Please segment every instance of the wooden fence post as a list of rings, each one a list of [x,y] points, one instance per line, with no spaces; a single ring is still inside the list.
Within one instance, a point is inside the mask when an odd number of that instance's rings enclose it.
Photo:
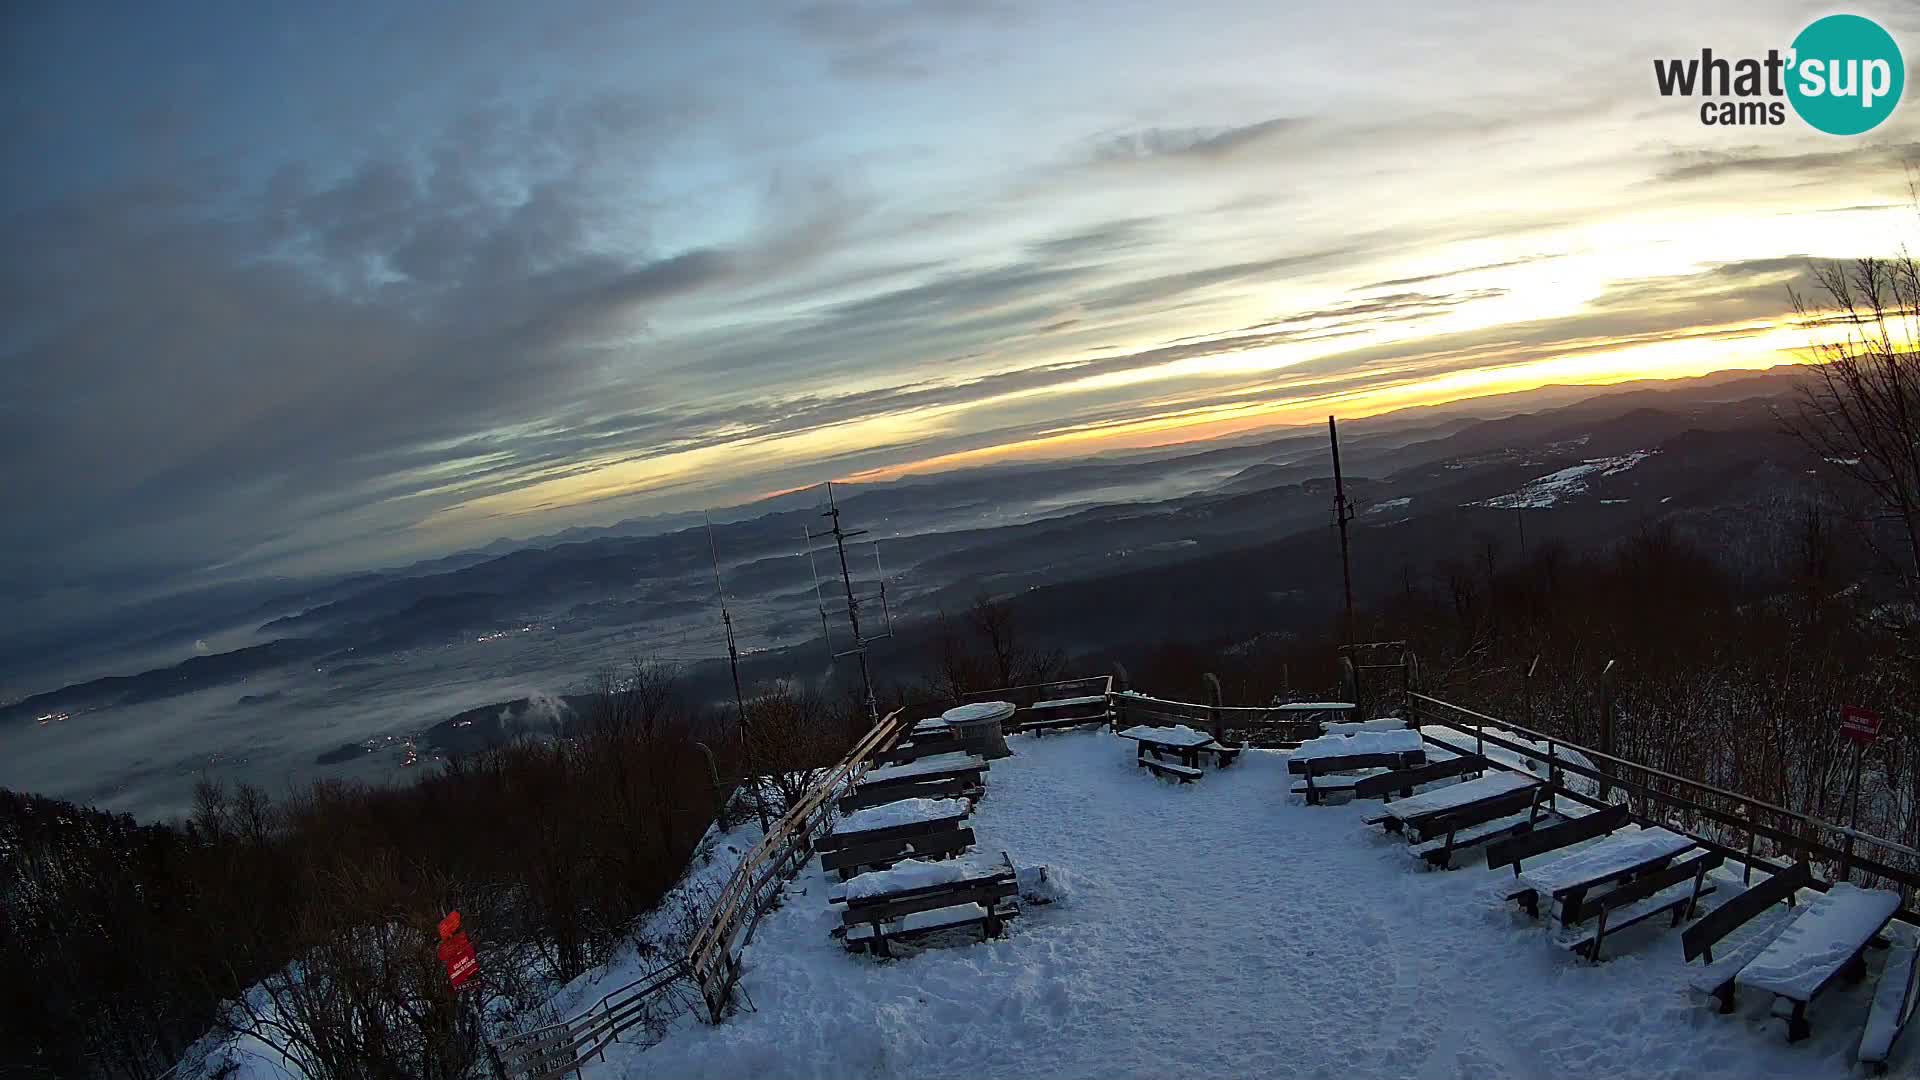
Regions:
[[[1211,736],[1218,743],[1221,739],[1222,734],[1221,717],[1221,708],[1223,704],[1223,689],[1217,676],[1210,672],[1203,675],[1203,682],[1206,688],[1208,699],[1208,723]]]
[[[726,794],[722,788],[715,757],[711,749],[703,742],[696,741],[692,744],[701,751],[705,759],[715,802],[715,820],[719,821],[724,815],[726,803]]]
[[[1112,665],[1114,684],[1114,689],[1119,692],[1127,692],[1130,688],[1130,681],[1128,672],[1121,663],[1114,661]]]
[[[1606,755],[1614,755],[1614,673],[1617,661],[1610,658],[1601,671],[1599,681],[1599,750]],[[1599,782],[1599,801],[1605,804],[1610,801],[1611,781],[1614,771],[1612,761],[1604,759],[1594,763],[1601,774]]]
[[[1523,699],[1526,726],[1535,730],[1539,729],[1534,705],[1533,692],[1534,681],[1541,656],[1536,654],[1523,675]]]

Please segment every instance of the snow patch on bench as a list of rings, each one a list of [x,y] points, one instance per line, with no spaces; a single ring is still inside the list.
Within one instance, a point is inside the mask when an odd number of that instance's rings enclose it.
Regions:
[[[843,817],[834,834],[842,836],[955,817],[966,814],[969,806],[965,800],[947,798],[943,799],[910,798],[856,811]]]
[[[1740,972],[1736,980],[1739,985],[1773,993],[1797,1001],[1805,1001],[1876,932],[1899,907],[1899,896],[1891,891],[1863,889],[1841,881],[1807,904],[1799,916],[1757,957]]]
[[[1422,751],[1424,744],[1418,732],[1403,730],[1362,732],[1349,736],[1332,735],[1319,737],[1302,743],[1292,753],[1293,760],[1307,760],[1373,754],[1386,754]]]

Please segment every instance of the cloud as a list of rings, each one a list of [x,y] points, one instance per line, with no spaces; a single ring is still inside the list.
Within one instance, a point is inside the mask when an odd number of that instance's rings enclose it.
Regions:
[[[1093,156],[1100,161],[1140,161],[1156,159],[1218,160],[1303,127],[1306,121],[1293,117],[1277,117],[1255,123],[1230,127],[1153,128],[1105,136],[1095,141]]]
[[[1794,153],[1783,153],[1773,147],[1751,146],[1728,150],[1691,149],[1671,151],[1655,176],[1661,182],[1678,183],[1751,177],[1809,186],[1827,183],[1840,178],[1873,175],[1899,176],[1907,167],[1920,165],[1920,142],[1856,143],[1841,149]]]

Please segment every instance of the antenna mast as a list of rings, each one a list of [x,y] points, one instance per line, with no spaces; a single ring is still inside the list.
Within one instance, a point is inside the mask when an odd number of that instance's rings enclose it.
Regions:
[[[1355,621],[1350,556],[1349,523],[1354,518],[1354,509],[1345,496],[1343,476],[1341,468],[1335,418],[1329,415],[1329,431],[1335,487],[1334,511],[1339,534],[1344,587],[1345,635],[1347,644],[1352,645],[1355,639]]]
[[[753,751],[744,703],[738,664],[736,637],[721,581],[716,544],[709,515],[704,514],[717,592],[720,604],[736,703],[738,726],[747,779],[752,788],[756,812],[763,835],[769,833],[769,825],[757,763]]]
[[[808,530],[807,536],[810,564],[812,560],[812,543],[817,538],[831,536],[835,544],[847,600],[847,616],[853,643],[851,648],[833,653],[835,658],[852,654],[858,657],[864,693],[871,721],[877,724],[880,717],[867,657],[866,642],[890,636],[890,632],[871,638],[863,636],[859,619],[861,601],[855,591],[846,551],[846,541],[866,534],[867,530],[847,530],[842,527],[832,484],[827,482],[828,508],[820,514],[831,522],[830,529],[816,533]],[[819,582],[816,570],[816,593],[819,600]],[[825,607],[822,599],[823,630],[825,626]],[[880,590],[884,609],[884,583]]]

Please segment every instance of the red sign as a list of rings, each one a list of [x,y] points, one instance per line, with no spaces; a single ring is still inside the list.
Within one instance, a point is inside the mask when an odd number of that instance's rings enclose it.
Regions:
[[[463,987],[478,971],[477,959],[470,941],[463,932],[456,932],[441,942],[438,951],[439,959],[446,965],[451,985],[457,990]]]
[[[448,914],[438,925],[439,938],[444,941],[461,930],[461,916],[457,910]]]
[[[1881,725],[1881,717],[1873,711],[1857,706],[1844,706],[1842,710],[1841,733],[1846,737],[1858,743],[1867,744],[1874,742],[1879,736]]]

